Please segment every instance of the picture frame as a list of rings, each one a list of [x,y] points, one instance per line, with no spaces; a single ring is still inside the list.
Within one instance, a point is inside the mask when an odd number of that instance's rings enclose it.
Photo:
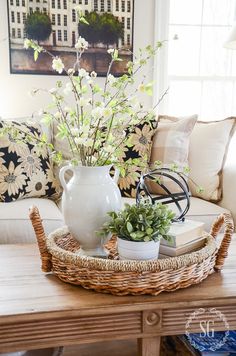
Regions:
[[[106,52],[110,48],[117,48],[122,61],[114,63],[111,69],[111,73],[116,76],[120,76],[127,72],[127,62],[133,60],[134,7],[134,0],[7,0],[8,4],[9,51],[10,65],[10,73],[15,74],[29,74],[58,75],[51,67],[51,58],[44,53],[40,53],[39,58],[35,62],[32,49],[27,51],[24,48],[24,39],[27,38],[35,40],[54,55],[60,57],[67,68],[71,68],[75,62],[76,56],[75,44],[80,34],[89,42],[89,48],[83,54],[81,61],[81,67],[87,70],[88,72],[95,71],[98,76],[105,76],[110,62],[110,55]],[[81,24],[78,27],[76,6],[79,6],[81,11],[86,19],[93,13],[97,16],[98,25],[93,23],[89,25]],[[45,18],[50,22],[51,28],[48,38],[44,38],[48,28],[48,22],[45,23]],[[29,19],[33,15],[35,19],[31,23]],[[29,36],[30,31],[32,32],[36,39]],[[115,32],[114,27],[120,31]]]

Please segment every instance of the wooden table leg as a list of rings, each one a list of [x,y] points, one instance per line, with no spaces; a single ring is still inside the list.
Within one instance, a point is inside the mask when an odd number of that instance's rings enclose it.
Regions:
[[[160,336],[157,336],[153,337],[146,338],[140,339],[138,339],[138,346],[139,356],[160,356],[160,352],[161,338]]]

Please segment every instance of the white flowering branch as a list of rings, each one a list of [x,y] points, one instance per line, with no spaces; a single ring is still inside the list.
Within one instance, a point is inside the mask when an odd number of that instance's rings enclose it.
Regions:
[[[136,96],[139,92],[150,95],[152,91],[152,83],[145,84],[146,79],[146,75],[144,75],[140,85],[133,90],[131,95],[127,95],[126,91],[128,87],[134,85],[134,77],[138,72],[158,50],[161,46],[160,41],[155,47],[147,46],[144,52],[140,51],[140,58],[135,58],[135,62],[128,62],[127,67],[127,73],[118,78],[114,77],[111,73],[113,64],[122,60],[117,49],[108,49],[108,53],[111,57],[106,76],[103,89],[96,83],[97,72],[88,73],[80,64],[83,53],[88,49],[88,43],[83,37],[79,36],[75,45],[76,55],[75,62],[72,68],[66,68],[61,58],[56,56],[33,41],[26,39],[24,45],[25,48],[32,48],[34,51],[34,57],[35,61],[42,52],[48,55],[52,58],[52,68],[58,73],[66,73],[70,81],[64,86],[61,81],[57,81],[57,86],[49,91],[54,103],[52,109],[58,112],[51,112],[50,108],[43,111],[43,118],[49,125],[53,119],[57,121],[58,137],[63,140],[67,140],[73,157],[73,161],[81,164],[90,166],[95,165],[102,165],[116,162],[120,162],[119,153],[120,146],[129,141],[129,133],[135,125],[147,120],[154,115],[152,111],[146,113],[142,112],[142,106]],[[72,95],[74,102],[74,107],[67,107],[65,95]],[[80,10],[76,11],[81,22],[85,21]],[[90,98],[87,99],[88,88],[90,91]],[[56,159],[61,158],[61,154],[57,154]],[[166,93],[164,93],[157,104],[161,101]],[[121,132],[117,137],[116,131]]]

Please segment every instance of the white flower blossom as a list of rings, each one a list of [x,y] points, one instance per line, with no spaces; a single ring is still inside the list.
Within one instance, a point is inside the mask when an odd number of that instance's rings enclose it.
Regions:
[[[31,48],[32,41],[26,38],[24,41],[24,48],[27,49]]]
[[[113,84],[116,80],[116,78],[111,74],[109,74],[107,79],[110,84]]]
[[[80,134],[88,136],[88,135],[90,129],[89,125],[82,125],[79,130]]]
[[[75,48],[80,51],[88,49],[88,43],[84,38],[80,36],[78,39],[77,43],[75,44]]]
[[[92,78],[96,78],[97,77],[97,73],[94,71],[93,70],[90,74],[90,75]]]
[[[82,97],[78,100],[78,104],[82,107],[86,107],[85,106],[89,105],[89,99],[86,99]]]
[[[91,112],[92,117],[96,120],[102,118],[103,116],[104,110],[105,109],[101,107],[98,107],[94,108]]]
[[[113,112],[111,108],[109,107],[107,107],[103,109],[103,116],[106,118],[112,115]]]
[[[84,145],[86,141],[86,138],[80,137],[75,137],[74,140],[77,145]]]
[[[89,138],[85,141],[84,146],[88,147],[92,147],[93,143],[93,139]]]
[[[114,48],[111,48],[107,50],[107,53],[112,55],[114,52],[115,51]]]
[[[63,72],[64,66],[63,62],[62,61],[59,57],[57,57],[53,59],[52,64],[52,68],[60,74]]]
[[[54,115],[55,118],[57,119],[61,119],[62,115],[60,112],[56,112]]]
[[[69,81],[69,83],[66,83],[66,85],[64,89],[63,88],[63,92],[66,96],[67,95],[71,94],[72,90],[72,85]]]
[[[79,77],[83,78],[87,76],[88,76],[88,72],[84,69],[82,68],[80,69],[79,69],[78,73]]]
[[[73,136],[79,136],[79,129],[77,128],[73,128],[75,127],[71,128],[71,132]]]
[[[115,147],[114,147],[110,145],[106,146],[102,149],[106,152],[109,153],[113,153],[115,151]]]
[[[51,88],[49,91],[49,93],[53,95],[57,94],[57,89],[55,88]]]

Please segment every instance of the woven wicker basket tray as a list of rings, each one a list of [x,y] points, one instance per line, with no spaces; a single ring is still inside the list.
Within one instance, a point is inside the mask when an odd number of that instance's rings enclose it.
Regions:
[[[109,259],[105,259],[81,256],[76,253],[79,249],[79,243],[71,236],[66,227],[58,229],[47,237],[45,235],[40,216],[37,207],[30,208],[30,216],[35,232],[37,239],[42,261],[42,270],[45,272],[53,271],[62,281],[98,291],[98,292],[109,293],[116,295],[125,295],[130,294],[134,295],[143,294],[157,295],[163,291],[174,291],[180,288],[185,288],[193,284],[197,284],[203,280],[210,274],[221,269],[224,263],[233,232],[234,227],[232,219],[229,214],[223,214],[218,217],[212,227],[210,234],[207,234],[207,238],[205,246],[197,251],[182,256],[151,261],[120,261],[116,251],[116,238],[113,238],[106,246],[110,252]],[[224,236],[219,249],[216,243],[215,238],[224,223],[225,227]]]

